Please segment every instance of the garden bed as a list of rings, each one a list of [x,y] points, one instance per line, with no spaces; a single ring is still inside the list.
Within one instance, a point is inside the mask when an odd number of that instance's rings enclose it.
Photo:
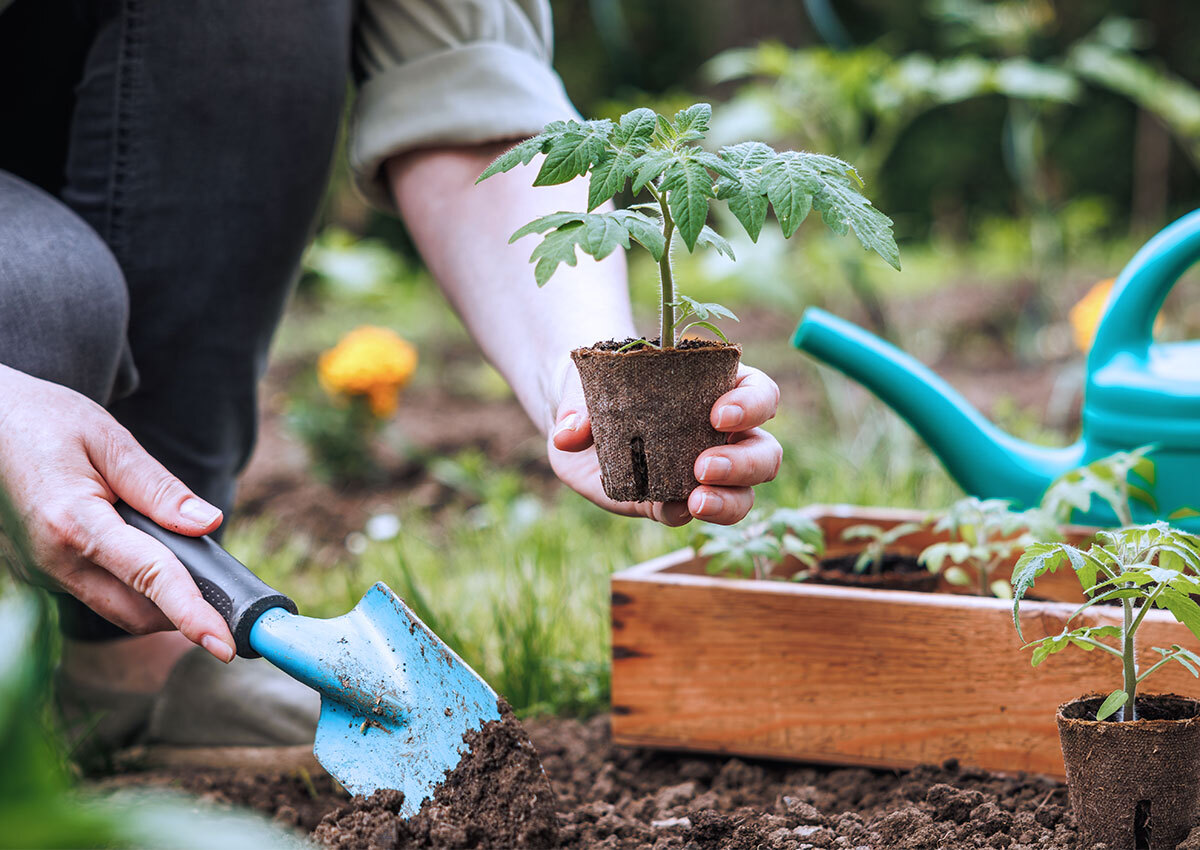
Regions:
[[[796,850],[869,847],[873,850],[921,850],[937,848],[1011,847],[1015,850],[1064,850],[1076,847],[1074,822],[1063,785],[1050,779],[1021,775],[1003,776],[950,763],[904,771],[824,768],[711,756],[651,752],[612,745],[606,717],[590,721],[542,720],[527,724],[555,792],[559,835],[555,847],[584,849],[689,848],[696,850]],[[326,775],[294,772],[272,774],[190,769],[180,772],[159,769],[107,780],[107,786],[168,784],[194,792],[211,801],[255,808],[308,834],[324,816],[346,802]],[[396,850],[415,846],[397,842],[386,830],[360,846]],[[457,847],[454,841],[416,846]]]
[[[1009,601],[944,592],[926,593],[806,585],[794,582],[733,579],[706,575],[705,564],[689,548],[630,569],[613,576],[613,735],[622,744],[902,769],[952,758],[976,767],[1062,776],[1063,769],[1054,717],[1057,706],[1102,683],[1120,681],[1120,660],[1101,652],[1063,654],[1045,668],[1033,669],[1014,629]],[[867,521],[882,525],[912,519],[913,511],[870,512],[842,507],[811,508],[836,556],[841,526]],[[1028,641],[1059,632],[1078,602],[1032,601],[1022,604],[1022,627]],[[1166,611],[1149,612],[1141,633],[1144,666],[1158,659],[1150,647],[1194,644],[1193,636]],[[1153,685],[1156,690],[1200,697],[1198,682],[1181,668],[1160,671]],[[1082,601],[1074,576],[1061,572],[1038,580],[1037,592]],[[1118,623],[1120,610],[1095,607],[1078,617],[1075,624]],[[929,543],[918,534],[906,542],[918,551]]]

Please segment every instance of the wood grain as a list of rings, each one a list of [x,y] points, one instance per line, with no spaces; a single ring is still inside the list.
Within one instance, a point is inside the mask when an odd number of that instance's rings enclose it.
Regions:
[[[1059,704],[1087,692],[1112,690],[1120,684],[1120,660],[1106,653],[1067,650],[1034,669],[1019,643],[1007,601],[959,595],[866,590],[710,577],[688,549],[618,574],[613,579],[613,735],[622,744],[870,766],[903,767],[951,759],[994,770],[1027,770],[1061,777],[1063,770],[1053,712]],[[1157,658],[1150,646],[1195,645],[1195,639],[1166,612],[1150,612],[1141,630],[1143,664]],[[1075,604],[1031,601],[1022,607],[1022,625],[1028,640],[1060,631]],[[1155,675],[1149,689],[1200,697],[1200,685],[1181,667],[1172,664]],[[1089,623],[1118,622],[1119,612],[1089,610],[1082,619]]]

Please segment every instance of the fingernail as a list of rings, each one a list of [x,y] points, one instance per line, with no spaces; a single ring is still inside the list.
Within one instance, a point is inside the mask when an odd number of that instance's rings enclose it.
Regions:
[[[235,652],[231,646],[213,635],[209,634],[202,637],[201,642],[201,646],[223,662],[228,663],[233,659]]]
[[[572,413],[560,422],[556,428],[554,434],[556,435],[569,431],[573,432],[577,430],[580,424],[580,416],[576,413]]]
[[[218,518],[220,511],[215,507],[196,497],[189,497],[180,507],[180,514],[186,519],[200,526],[207,526]]]
[[[664,504],[663,511],[664,520],[671,525],[678,525],[691,518],[691,513],[686,502]]]
[[[739,405],[725,405],[718,409],[717,416],[716,427],[722,429],[735,427],[741,423],[744,417],[744,411]]]
[[[722,497],[710,492],[704,492],[701,496],[699,508],[696,513],[703,516],[711,516],[719,514],[723,510],[724,501]]]
[[[727,458],[718,456],[705,459],[701,464],[699,477],[701,481],[712,482],[718,482],[723,480],[728,476],[732,469],[732,462]]]

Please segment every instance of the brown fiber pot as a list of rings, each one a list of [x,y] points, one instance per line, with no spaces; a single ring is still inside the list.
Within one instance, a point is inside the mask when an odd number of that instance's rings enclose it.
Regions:
[[[715,400],[735,386],[741,350],[737,345],[713,344],[675,349],[642,349],[618,353],[593,347],[571,352],[580,374],[600,463],[602,484],[608,497],[620,501],[684,501],[695,487],[694,464],[701,451],[726,443],[726,435],[711,426],[710,417]]]
[[[1200,702],[1175,695],[1138,696],[1137,704],[1140,720],[1129,722],[1095,721],[1095,714],[1105,697],[1094,694],[1059,706],[1057,719],[1071,804],[1087,844],[1103,842],[1112,850],[1173,850],[1188,834],[1194,824],[1197,804],[1200,800]]]

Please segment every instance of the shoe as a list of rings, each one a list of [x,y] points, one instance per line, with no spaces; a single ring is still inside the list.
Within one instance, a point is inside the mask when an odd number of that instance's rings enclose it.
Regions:
[[[320,709],[320,696],[262,659],[235,658],[228,666],[197,647],[184,653],[172,668],[160,692],[151,694],[133,693],[99,687],[74,680],[60,670],[56,676],[58,708],[76,758],[86,765],[128,747],[156,748],[281,747],[312,745]]]

